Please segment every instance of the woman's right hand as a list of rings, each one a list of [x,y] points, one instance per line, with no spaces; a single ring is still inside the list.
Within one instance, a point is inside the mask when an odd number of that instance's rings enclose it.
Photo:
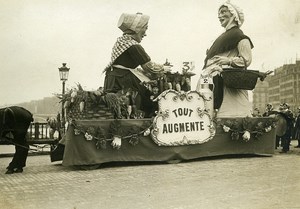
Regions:
[[[221,65],[230,65],[232,61],[233,60],[228,57],[224,56],[215,56],[211,58],[212,62],[212,64]]]
[[[172,71],[171,70],[171,66],[163,65],[155,63],[155,62],[150,61],[140,66],[147,72],[149,72],[153,74],[162,74],[168,72]]]

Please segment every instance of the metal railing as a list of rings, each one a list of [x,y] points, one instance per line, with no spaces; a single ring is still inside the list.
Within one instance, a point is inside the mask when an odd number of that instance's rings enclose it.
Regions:
[[[28,130],[29,138],[29,140],[35,140],[46,139],[50,139],[50,129],[48,124],[46,123],[48,122],[34,122],[33,124],[32,122]]]
[[[34,122],[33,124],[32,122],[28,130],[28,132],[29,137],[28,138],[28,143],[31,144],[53,144],[58,139],[55,139],[53,133],[51,133],[51,129],[48,124],[47,122]]]

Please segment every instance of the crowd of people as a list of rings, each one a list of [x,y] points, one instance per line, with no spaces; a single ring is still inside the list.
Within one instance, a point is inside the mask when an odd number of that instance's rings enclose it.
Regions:
[[[277,149],[281,146],[282,148],[281,153],[287,153],[290,149],[291,144],[291,140],[297,140],[298,144],[294,147],[296,148],[300,148],[300,107],[298,107],[296,112],[295,113],[290,109],[290,105],[286,103],[282,103],[281,105],[280,103],[278,110],[274,110],[273,105],[271,104],[267,104],[266,107],[265,112],[261,115],[258,108],[254,108],[252,115],[254,117],[276,117],[277,119],[276,140],[275,145],[275,149]]]

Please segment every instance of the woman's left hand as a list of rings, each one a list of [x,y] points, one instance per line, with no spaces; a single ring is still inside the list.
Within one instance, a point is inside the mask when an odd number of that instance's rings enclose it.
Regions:
[[[222,67],[219,65],[214,64],[212,65],[211,65],[204,69],[201,73],[204,77],[205,76],[209,75],[214,76],[220,73],[221,71],[222,73]]]

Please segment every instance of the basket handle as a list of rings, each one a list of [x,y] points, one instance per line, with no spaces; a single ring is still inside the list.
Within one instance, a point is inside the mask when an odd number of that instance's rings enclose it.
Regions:
[[[265,81],[264,80],[267,76],[268,75],[272,73],[274,71],[268,71],[264,73],[265,72],[261,72],[256,70],[250,70],[254,73],[257,74],[261,81]],[[239,56],[243,59],[244,63],[244,70],[247,70],[247,65],[246,60],[243,56]]]
[[[243,59],[244,63],[244,70],[247,70],[247,65],[246,60],[243,56],[239,56]]]
[[[237,67],[244,70],[247,70],[247,66],[246,59],[242,56],[238,56],[241,57],[243,59],[244,63],[244,67]],[[232,66],[231,65],[231,67],[232,67]]]

